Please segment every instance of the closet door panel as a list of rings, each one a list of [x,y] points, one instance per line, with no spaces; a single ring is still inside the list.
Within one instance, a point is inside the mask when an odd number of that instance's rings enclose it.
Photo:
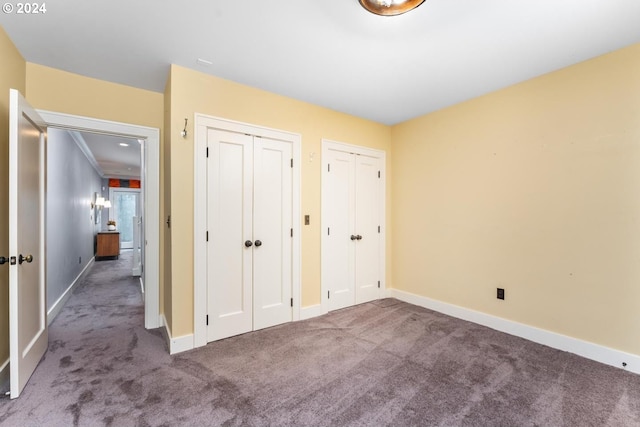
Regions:
[[[354,284],[355,276],[354,253],[357,241],[350,238],[355,235],[354,196],[354,155],[345,152],[329,149],[328,168],[325,182],[328,187],[325,193],[328,197],[323,202],[328,204],[327,214],[328,218],[328,230],[322,230],[329,233],[325,241],[328,246],[324,252],[327,267],[322,270],[330,289],[329,310],[334,310],[350,306],[355,303],[355,288]]]
[[[380,295],[378,284],[380,277],[380,236],[378,229],[380,222],[380,206],[381,188],[379,175],[380,167],[380,159],[357,154],[355,162],[355,227],[358,238],[355,248],[355,282],[356,304],[362,303],[378,299]]]
[[[252,248],[244,245],[245,240],[253,240],[252,218],[253,202],[252,197],[253,163],[252,136],[217,130],[209,130],[208,137],[209,154],[207,179],[208,191],[207,211],[209,238],[207,257],[208,269],[208,310],[210,318],[208,329],[208,340],[211,341],[247,332],[252,330],[252,271],[253,257]]]
[[[292,321],[291,295],[292,291],[292,169],[291,165],[292,151],[291,143],[263,138],[255,138],[254,147],[254,209],[253,213],[254,231],[253,264],[254,318],[254,330]]]

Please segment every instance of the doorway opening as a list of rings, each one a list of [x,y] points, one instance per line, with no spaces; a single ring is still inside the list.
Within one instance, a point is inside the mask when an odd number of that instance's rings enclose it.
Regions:
[[[141,186],[137,210],[140,219],[139,230],[143,237],[139,243],[141,263],[141,280],[144,290],[145,328],[150,329],[161,327],[159,311],[159,217],[160,213],[159,204],[159,186],[160,173],[159,154],[160,148],[159,129],[142,126],[47,111],[37,111],[48,127],[79,132],[86,132],[137,139],[142,147]],[[113,207],[108,211],[114,211]]]
[[[141,210],[140,201],[140,189],[126,188],[118,188],[110,187],[109,192],[109,196],[112,206],[109,219],[118,224],[118,229],[120,233],[120,249],[134,249],[140,250],[139,241],[134,244],[136,229],[138,225],[137,218],[139,218]]]

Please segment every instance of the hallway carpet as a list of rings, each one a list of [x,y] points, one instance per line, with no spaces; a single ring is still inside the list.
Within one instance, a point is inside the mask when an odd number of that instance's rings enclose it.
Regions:
[[[19,400],[0,399],[0,426],[157,426],[260,425],[283,426],[625,426],[640,425],[640,376],[392,299],[386,299],[338,311],[313,319],[284,325],[219,341],[192,351],[170,356],[160,331],[143,329],[143,309],[138,281],[129,275],[130,261],[126,255],[117,261],[97,261],[85,281],[78,287],[50,329],[50,347]]]

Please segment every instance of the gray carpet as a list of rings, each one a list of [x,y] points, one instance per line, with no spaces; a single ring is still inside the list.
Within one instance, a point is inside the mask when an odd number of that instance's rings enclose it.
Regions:
[[[633,374],[392,299],[387,299],[334,312],[314,319],[284,325],[212,343],[203,348],[170,357],[160,331],[143,329],[143,308],[137,280],[130,278],[128,253],[118,261],[98,261],[85,281],[75,292],[50,329],[50,346],[46,355],[18,400],[0,399],[0,426],[130,426],[220,425],[325,426],[623,426],[640,425],[640,376]]]

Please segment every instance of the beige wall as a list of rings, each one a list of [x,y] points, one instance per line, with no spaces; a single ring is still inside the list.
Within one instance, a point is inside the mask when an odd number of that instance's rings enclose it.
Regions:
[[[640,43],[627,48],[392,127],[393,155],[393,284],[395,288],[639,355],[638,327],[640,321]],[[496,287],[506,288],[506,301],[496,300]]]
[[[385,150],[390,160],[390,128],[386,126],[211,76],[173,65],[171,73],[171,137],[172,272],[173,318],[172,331],[175,337],[192,333],[193,327],[193,119],[196,112],[302,134],[302,215],[308,214],[311,218],[311,224],[302,228],[302,306],[320,304],[320,205],[321,139],[325,138]],[[189,136],[184,140],[180,134],[184,124],[184,118],[189,118]],[[316,152],[315,161],[309,162],[309,152]],[[390,277],[391,266],[387,264],[387,276]],[[389,242],[392,236],[388,233]]]
[[[27,63],[26,98],[34,108],[126,123],[163,129],[164,119],[164,107],[163,94],[82,76],[64,71],[32,63]]]
[[[8,230],[8,182],[9,150],[8,146],[9,132],[8,128],[9,114],[9,89],[16,89],[25,94],[26,63],[6,34],[4,30],[0,25],[0,57],[2,61],[0,68],[0,193],[0,256],[8,256]],[[0,367],[9,357],[9,282],[9,272],[8,263],[0,267]]]

